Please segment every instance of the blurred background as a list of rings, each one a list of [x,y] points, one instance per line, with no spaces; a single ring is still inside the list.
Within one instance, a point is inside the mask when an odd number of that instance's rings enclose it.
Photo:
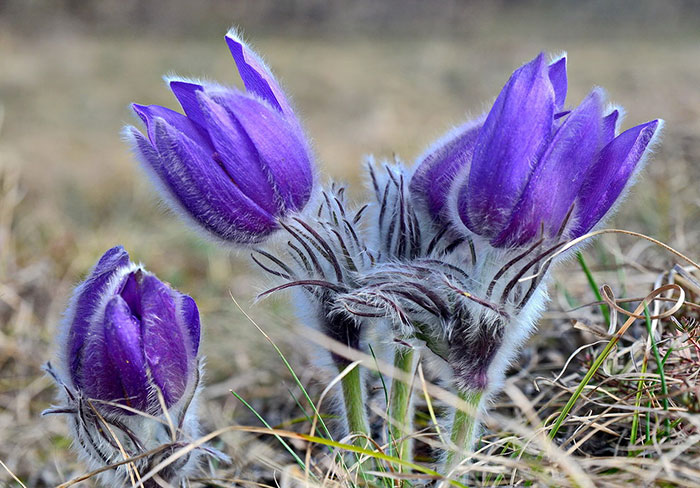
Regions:
[[[667,120],[664,138],[644,177],[613,222],[615,226],[651,235],[697,258],[700,209],[700,2],[639,0],[597,1],[356,0],[145,1],[135,0],[0,0],[0,459],[29,486],[51,486],[83,472],[70,453],[63,419],[38,419],[53,398],[53,387],[39,368],[50,358],[52,339],[71,288],[107,248],[120,243],[158,275],[198,300],[206,327],[202,347],[208,359],[207,429],[238,422],[247,415],[228,393],[232,387],[268,414],[271,425],[288,417],[293,404],[278,382],[283,370],[269,346],[230,299],[229,291],[300,365],[306,352],[291,350],[285,330],[293,324],[284,298],[252,306],[252,297],[267,285],[246,259],[203,242],[162,207],[119,136],[124,123],[136,123],[127,106],[132,101],[178,107],[160,77],[171,72],[239,85],[236,69],[222,37],[230,26],[239,26],[277,74],[294,101],[312,139],[324,176],[350,183],[355,199],[364,195],[361,161],[366,154],[412,161],[436,138],[452,126],[486,109],[514,69],[540,52],[569,53],[569,104],[578,103],[595,84],[606,88],[611,101],[627,109],[623,129],[659,117]],[[609,238],[589,251],[594,269],[614,286],[647,293],[651,277],[672,265],[668,256],[629,238]],[[558,282],[552,308],[566,308],[560,296],[575,296],[581,304],[594,300],[579,271]],[[619,272],[607,272],[613,262],[625,264],[643,278],[621,281]],[[550,313],[537,340],[547,341],[547,330],[559,325]],[[0,486],[13,486],[10,475],[0,467]],[[309,368],[304,380],[313,383],[318,376]]]

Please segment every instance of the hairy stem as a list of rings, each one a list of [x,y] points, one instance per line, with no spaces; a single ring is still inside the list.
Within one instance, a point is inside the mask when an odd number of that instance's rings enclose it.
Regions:
[[[463,391],[459,393],[459,397],[469,405],[468,412],[461,409],[455,409],[451,435],[451,442],[455,449],[448,451],[443,474],[448,475],[462,460],[462,453],[465,451],[470,451],[474,448],[475,435],[478,424],[477,416],[479,405],[484,392],[472,390],[470,391]]]
[[[404,382],[397,378],[393,378],[389,403],[389,416],[390,420],[389,429],[390,438],[389,441],[392,448],[392,454],[403,460],[411,461],[411,442],[410,435],[412,431],[411,392],[411,385]],[[412,375],[414,364],[414,350],[401,348],[396,350],[394,358],[394,368]]]
[[[344,376],[341,381],[348,427],[351,434],[361,434],[354,442],[359,447],[366,447],[369,436],[369,430],[365,406],[365,400],[363,392],[362,380],[359,367],[355,367]],[[339,366],[341,372],[345,369]]]

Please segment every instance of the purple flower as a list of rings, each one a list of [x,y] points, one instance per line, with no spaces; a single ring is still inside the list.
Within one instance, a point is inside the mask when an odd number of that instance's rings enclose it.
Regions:
[[[299,122],[279,84],[265,64],[234,32],[230,31],[225,37],[246,88],[246,92],[212,83],[172,78],[167,80],[185,115],[160,106],[133,105],[133,109],[146,125],[146,136],[130,125],[124,131],[147,172],[156,184],[165,200],[183,216],[219,239],[240,244],[257,243],[279,228],[278,220],[293,212],[302,210],[310,198],[314,183],[314,172],[310,147]]]
[[[157,391],[162,393],[166,407],[170,408],[185,396],[191,396],[197,383],[200,328],[198,309],[193,299],[171,288],[137,265],[130,262],[128,253],[121,247],[114,247],[104,254],[85,281],[77,287],[67,314],[61,341],[62,369],[67,377],[62,379],[73,390],[88,398],[119,403],[140,411],[158,415],[162,410]],[[130,411],[113,407],[103,407],[103,411],[131,415]]]
[[[423,204],[434,219],[443,222],[453,216],[453,221],[462,223],[472,232],[485,238],[495,247],[522,246],[538,238],[543,227],[547,238],[562,234],[571,239],[585,234],[604,218],[628,184],[663,122],[656,120],[632,128],[617,136],[618,110],[605,114],[602,90],[596,88],[572,111],[563,111],[567,88],[566,57],[547,65],[543,53],[533,60],[515,71],[486,116],[459,128],[422,159],[411,181],[411,191]]]

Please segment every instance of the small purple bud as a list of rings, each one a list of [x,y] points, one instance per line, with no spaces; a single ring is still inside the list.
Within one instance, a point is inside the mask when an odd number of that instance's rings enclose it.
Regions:
[[[225,37],[248,92],[205,82],[199,83],[181,79],[169,78],[169,85],[184,111],[184,115],[160,106],[133,105],[133,109],[146,126],[145,135],[129,125],[124,132],[145,169],[166,201],[185,218],[218,239],[235,244],[259,243],[280,227],[278,221],[305,208],[313,192],[315,176],[310,146],[289,101],[271,72],[257,55],[232,31]]]
[[[117,463],[127,457],[139,457],[131,466],[120,465],[99,475],[104,486],[124,486],[130,483],[133,469],[144,474],[162,459],[163,452],[148,456],[137,456],[164,444],[189,442],[199,436],[197,408],[201,368],[198,352],[200,333],[199,313],[193,299],[173,289],[137,264],[131,263],[128,254],[120,245],[107,251],[82,283],[77,286],[61,327],[58,341],[58,360],[55,365],[47,364],[46,371],[58,382],[61,405],[46,410],[43,414],[63,414],[68,416],[75,447],[93,471]],[[201,447],[181,457],[178,461],[159,472],[159,476],[174,486],[180,486],[197,468],[199,457],[204,453],[226,460],[225,456],[208,447]]]
[[[130,262],[126,250],[116,246],[105,254],[84,282],[78,286],[64,324],[64,336],[69,340],[62,347],[61,355],[68,363],[63,366],[68,371],[71,385],[87,398],[118,403],[134,409],[155,414],[162,412],[157,393],[158,389],[162,394],[167,408],[173,407],[195,385],[198,365],[199,318],[196,306],[191,298],[174,290],[140,267]],[[133,415],[131,411],[114,407],[104,407],[104,411]]]

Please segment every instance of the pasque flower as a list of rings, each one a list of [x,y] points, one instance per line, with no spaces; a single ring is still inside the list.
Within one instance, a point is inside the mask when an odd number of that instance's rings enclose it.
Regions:
[[[314,205],[303,218],[295,217],[283,224],[288,240],[282,249],[273,250],[257,249],[252,258],[263,270],[279,279],[282,283],[264,292],[260,296],[286,289],[294,289],[297,314],[303,323],[315,328],[332,339],[354,349],[362,349],[365,341],[367,318],[338,307],[341,296],[351,293],[357,287],[360,277],[370,269],[376,258],[366,245],[360,225],[366,205],[353,213],[347,205],[344,187],[333,184],[330,188],[321,191],[318,206]],[[343,427],[345,432],[368,434],[365,389],[359,368],[354,368],[345,375],[341,381],[343,400],[342,404],[347,422]],[[337,370],[342,371],[352,362],[342,355],[331,353],[330,358]],[[325,350],[320,353],[321,364],[327,363]],[[357,441],[364,446],[364,438]]]
[[[546,237],[562,236],[575,238],[589,231],[607,214],[630,181],[661,126],[659,119],[632,128],[616,136],[619,116],[618,110],[605,111],[603,92],[595,88],[579,106],[570,111],[564,109],[567,88],[566,57],[547,65],[543,53],[533,60],[515,71],[487,114],[456,129],[423,157],[411,181],[411,189],[436,220],[450,219],[459,226],[464,225],[470,232],[486,239],[495,247],[523,246],[539,238],[542,227]]]
[[[543,53],[512,74],[488,113],[459,127],[444,137],[421,158],[409,184],[412,195],[432,221],[468,242],[446,259],[466,272],[464,277],[451,272],[450,282],[461,281],[456,288],[493,306],[489,309],[472,300],[459,310],[457,320],[444,320],[455,343],[451,354],[464,386],[481,390],[497,385],[514,353],[533,328],[546,299],[546,278],[553,255],[566,241],[586,234],[609,214],[642,162],[662,124],[659,119],[636,126],[618,135],[619,110],[605,108],[603,91],[596,88],[572,111],[565,108],[567,89],[566,58],[562,57],[548,64]],[[445,303],[455,304],[460,302],[446,298]],[[523,281],[526,272],[534,277]]]
[[[194,405],[200,375],[198,353],[200,334],[200,323],[198,309],[193,299],[173,289],[137,264],[131,263],[127,252],[120,246],[106,252],[92,270],[86,280],[77,287],[65,316],[58,342],[58,361],[47,368],[60,385],[60,397],[64,404],[45,412],[68,414],[77,446],[87,461],[97,468],[123,459],[122,447],[128,455],[136,455],[176,439],[190,439],[197,435],[196,409]],[[160,475],[176,480],[185,475],[196,463],[196,452]],[[129,467],[122,467],[105,475],[105,480],[128,480]],[[147,467],[157,462],[159,458],[143,458],[138,466]],[[169,431],[168,422],[160,421],[167,416],[174,423],[175,432]]]
[[[314,176],[310,146],[289,101],[274,76],[257,54],[242,41],[235,31],[229,31],[226,40],[247,91],[229,88],[214,83],[168,78],[169,86],[182,107],[184,114],[156,105],[133,105],[133,109],[146,125],[145,135],[132,126],[126,127],[125,132],[146,171],[150,175],[166,201],[184,217],[220,240],[240,244],[258,243],[279,228],[279,219],[304,208],[313,192]]]
[[[567,89],[566,57],[547,63],[542,53],[514,72],[487,113],[466,123],[444,136],[420,158],[409,185],[413,202],[423,210],[424,234],[434,241],[442,239],[447,245],[427,246],[437,251],[419,260],[398,266],[393,288],[381,283],[370,291],[388,293],[393,309],[407,301],[401,308],[413,323],[428,324],[427,330],[418,330],[431,350],[443,357],[453,372],[453,382],[462,397],[473,406],[481,409],[489,397],[500,389],[508,365],[533,329],[546,303],[548,271],[557,251],[568,241],[588,233],[605,218],[633,179],[663,122],[657,119],[618,134],[619,110],[606,107],[602,90],[596,88],[574,109],[565,108]],[[472,415],[457,411],[451,439],[460,446],[472,446],[477,423]],[[410,279],[419,282],[427,291],[408,293]],[[447,460],[449,469],[455,459]]]

